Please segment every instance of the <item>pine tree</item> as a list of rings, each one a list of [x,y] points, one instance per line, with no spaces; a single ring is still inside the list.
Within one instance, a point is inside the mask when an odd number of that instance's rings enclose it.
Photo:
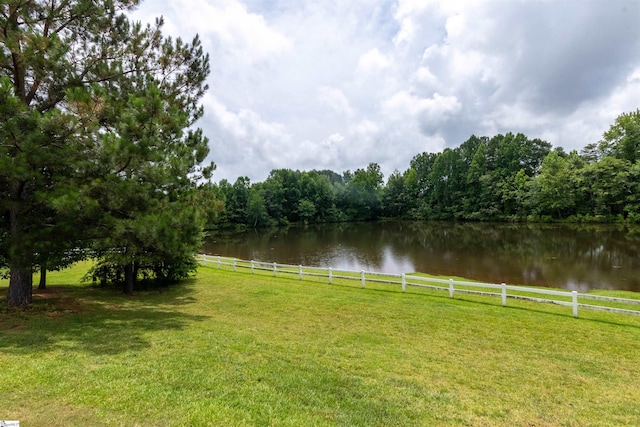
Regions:
[[[184,204],[199,173],[208,173],[211,168],[198,168],[208,152],[206,139],[199,130],[185,132],[203,113],[198,101],[207,89],[205,79],[209,71],[208,59],[197,37],[190,43],[163,37],[161,19],[148,26],[130,22],[125,13],[137,5],[137,0],[96,1],[88,0],[7,0],[0,5],[0,215],[1,261],[8,267],[11,276],[6,302],[13,307],[31,303],[32,275],[35,264],[53,268],[43,257],[58,265],[69,250],[86,246],[88,241],[99,241],[101,250],[117,240],[106,252],[114,253],[131,247],[126,231],[115,240],[113,232],[127,228],[122,222],[152,217],[151,211],[175,212],[178,201]],[[148,239],[147,253],[158,246]],[[147,199],[132,205],[137,196]]]

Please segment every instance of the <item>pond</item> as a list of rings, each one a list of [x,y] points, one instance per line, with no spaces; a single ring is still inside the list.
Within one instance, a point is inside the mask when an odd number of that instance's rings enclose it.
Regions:
[[[555,287],[581,291],[596,289],[610,289],[640,291],[640,228],[614,225],[517,224],[383,221],[377,222],[327,224],[273,229],[255,230],[239,233],[217,233],[210,236],[204,247],[205,253],[251,260],[349,270],[394,273],[422,272],[435,275],[456,276],[487,282]]]

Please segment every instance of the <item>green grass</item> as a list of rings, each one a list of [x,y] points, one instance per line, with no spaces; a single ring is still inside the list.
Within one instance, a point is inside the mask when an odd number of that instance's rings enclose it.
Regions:
[[[34,304],[28,311],[0,308],[0,419],[20,419],[23,426],[115,425],[342,426],[531,426],[640,425],[640,321],[639,317],[581,310],[579,319],[573,319],[570,308],[513,300],[503,308],[499,299],[464,294],[450,300],[447,293],[410,288],[407,293],[379,285],[361,289],[358,281],[324,282],[300,281],[293,275],[277,278],[201,267],[196,278],[175,286],[125,297],[113,289],[91,288],[79,283],[87,265],[49,275],[51,289],[34,297]]]

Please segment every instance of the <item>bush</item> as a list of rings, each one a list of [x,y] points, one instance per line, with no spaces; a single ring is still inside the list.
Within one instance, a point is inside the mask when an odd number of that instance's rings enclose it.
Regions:
[[[194,256],[186,256],[170,260],[166,260],[150,262],[134,262],[134,286],[142,287],[162,285],[167,285],[192,276],[195,272],[198,265]],[[115,261],[102,259],[90,269],[83,279],[85,281],[92,281],[95,283],[99,280],[101,286],[110,285],[119,286],[123,284],[125,280],[125,265]]]

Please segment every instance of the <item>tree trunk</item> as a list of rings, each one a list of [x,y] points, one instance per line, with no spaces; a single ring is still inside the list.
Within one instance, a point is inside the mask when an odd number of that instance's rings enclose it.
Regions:
[[[132,295],[135,281],[133,263],[132,262],[125,264],[125,277],[123,289],[123,293],[126,295]]]
[[[133,265],[133,270],[134,286],[135,284],[136,278],[138,277],[139,267],[139,262],[134,262]]]
[[[10,278],[9,287],[7,291],[7,305],[14,307],[24,307],[32,303],[33,270],[32,266],[25,257],[25,251],[20,247],[22,243],[22,225],[20,221],[20,215],[19,202],[22,196],[22,191],[25,185],[17,180],[11,184],[13,204],[10,206],[9,213],[10,243],[9,258]]]
[[[47,270],[46,265],[41,265],[40,272],[40,279],[38,289],[42,290],[46,289],[46,276]]]
[[[10,268],[10,282],[7,294],[7,305],[14,307],[24,307],[32,303],[32,268]]]

